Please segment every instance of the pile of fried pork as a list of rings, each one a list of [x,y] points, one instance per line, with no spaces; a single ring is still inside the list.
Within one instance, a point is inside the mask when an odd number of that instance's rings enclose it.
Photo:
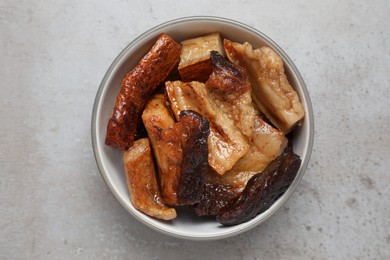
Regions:
[[[214,216],[222,225],[234,225],[248,221],[269,208],[287,189],[296,176],[301,163],[300,157],[293,152],[291,142],[286,136],[304,119],[304,112],[298,96],[285,75],[283,61],[273,49],[266,47],[255,49],[248,43],[241,44],[223,38],[217,32],[177,43],[166,34],[161,34],[151,49],[125,77],[112,114],[107,126],[106,145],[124,151],[124,164],[131,201],[135,208],[150,216],[165,220],[171,220],[177,217],[175,207],[187,205],[192,207],[198,216]]]

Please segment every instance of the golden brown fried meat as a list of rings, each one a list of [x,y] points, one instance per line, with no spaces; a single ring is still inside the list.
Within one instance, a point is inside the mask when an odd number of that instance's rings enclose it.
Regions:
[[[183,49],[181,55],[180,61],[178,69],[181,76],[182,81],[186,82],[195,81],[205,82],[208,78],[212,70],[212,66],[210,56],[210,51],[214,50],[223,53],[224,51],[222,40],[219,33],[215,32],[210,34],[195,38],[188,39],[182,42]]]
[[[146,103],[158,85],[164,80],[179,61],[181,50],[181,45],[177,43],[165,34],[161,34],[153,46],[145,56],[141,60],[136,67],[127,74],[123,80],[121,90],[117,97],[114,109],[113,114],[108,123],[105,143],[110,146],[125,151],[133,144],[134,136],[141,113]]]
[[[123,157],[126,176],[131,201],[134,207],[144,213],[150,216],[165,220],[170,220],[176,218],[176,212],[174,208],[169,208],[162,203],[161,197],[157,183],[154,165],[149,142],[150,141],[146,138],[135,141],[133,146],[129,150],[125,152]]]
[[[249,152],[236,163],[233,168],[221,176],[211,172],[206,176],[201,198],[200,203],[195,206],[195,210],[198,215],[217,215],[220,209],[236,198],[241,195],[248,181],[255,175],[265,169],[270,162],[282,154],[287,144],[287,140],[283,133],[275,129],[258,117],[256,117],[252,137],[250,143],[250,147]]]
[[[181,111],[178,118],[179,122],[175,123],[168,109],[165,104],[165,97],[161,94],[154,96],[146,106],[142,116],[144,123],[149,135],[158,167],[163,199],[164,203],[171,205],[190,205],[199,202],[201,187],[208,165],[207,139],[210,131],[208,120],[199,114],[193,111]]]
[[[257,115],[254,121],[254,125],[253,134],[250,141],[250,147],[249,152],[238,161],[233,167],[230,171],[237,174],[241,172],[252,172],[257,173],[263,170],[274,159],[282,154],[287,145],[288,141],[284,134],[280,131],[274,128],[259,117]]]
[[[250,81],[244,68],[238,65],[231,63],[227,60],[219,53],[213,50],[210,54],[211,58],[213,71],[206,83],[206,87],[210,97],[221,111],[225,115],[235,122],[235,126],[248,138],[251,138],[253,130],[254,120],[256,113],[252,102]]]
[[[250,76],[253,90],[253,99],[261,110],[267,117],[277,128],[285,133],[291,131],[294,126],[304,118],[304,111],[298,95],[290,84],[285,73],[283,61],[279,55],[272,49],[264,46],[254,51],[249,43],[240,44],[224,39],[224,45],[227,56],[232,63],[237,63],[246,68]]]
[[[176,81],[174,82],[166,82],[166,90],[172,110],[176,118],[177,118],[181,110],[191,110],[196,111],[210,120],[210,134],[208,142],[209,160],[209,164],[218,174],[223,175],[226,171],[230,170],[237,161],[247,153],[249,149],[249,145],[245,137],[235,124],[235,122],[222,112],[215,102],[211,98],[205,84],[193,81],[194,82],[184,83],[180,81]]]

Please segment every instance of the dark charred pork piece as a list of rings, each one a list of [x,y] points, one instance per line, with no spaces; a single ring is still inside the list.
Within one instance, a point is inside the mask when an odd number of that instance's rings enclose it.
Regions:
[[[291,148],[287,148],[285,153],[274,160],[265,168],[265,170],[255,175],[250,179],[241,195],[236,199],[228,203],[225,207],[221,208],[217,216],[217,220],[224,225],[236,225],[248,221],[269,208],[288,188],[294,179],[297,173],[301,163],[301,161],[298,155],[294,154]]]
[[[191,205],[199,202],[201,189],[208,166],[208,146],[207,141],[210,131],[209,126],[209,122],[206,118],[195,112],[185,110],[180,112],[179,117],[179,122],[175,123],[165,104],[165,99],[162,93],[154,96],[146,106],[142,116],[144,123],[149,135],[158,167],[163,201],[169,205]]]
[[[120,92],[117,97],[114,109],[113,114],[108,123],[105,143],[112,147],[125,151],[132,146],[138,122],[144,107],[149,98],[160,83],[164,80],[179,61],[182,47],[168,36],[165,34],[161,34],[151,49],[141,60],[136,67],[127,74],[123,80]]]
[[[249,90],[251,88],[249,80],[244,68],[230,62],[217,51],[211,51],[210,55],[212,63],[213,72],[210,76],[207,82],[208,86],[218,90],[225,95],[232,95],[238,97]]]
[[[233,201],[239,197],[244,189],[247,182],[255,173],[249,172],[238,172],[229,171],[223,175],[219,175],[213,171],[210,166],[209,171],[205,178],[204,185],[203,184],[200,200],[198,204],[194,205],[194,208],[197,215],[202,216],[214,216],[218,214],[219,210],[227,205],[231,201]]]
[[[207,140],[210,133],[209,122],[207,119],[196,112],[183,110],[185,111],[180,112],[180,118],[179,127],[181,135],[182,151],[182,156],[181,173],[177,192],[177,196],[179,203],[191,205],[199,202],[201,189],[204,182],[204,177],[207,172],[208,166],[208,147]]]

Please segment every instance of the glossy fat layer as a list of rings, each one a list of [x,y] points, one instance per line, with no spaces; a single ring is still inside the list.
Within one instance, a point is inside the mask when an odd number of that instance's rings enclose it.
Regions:
[[[253,134],[250,143],[250,148],[247,154],[240,159],[234,166],[230,171],[233,174],[237,174],[241,172],[252,172],[257,173],[261,171],[273,160],[282,154],[283,150],[286,148],[288,141],[284,134],[280,131],[274,128],[259,117],[255,116]]]
[[[209,163],[212,168],[220,175],[231,169],[238,160],[247,153],[249,149],[249,145],[244,135],[239,131],[234,122],[220,110],[216,104],[210,97],[205,84],[197,82],[184,83],[180,81],[166,82],[166,91],[174,114],[177,118],[180,112],[184,110],[191,110],[196,111],[210,120],[210,134],[208,139]]]
[[[251,87],[249,79],[243,67],[231,63],[227,60],[219,53],[215,51],[211,51],[211,56],[213,71],[206,83],[206,87],[210,97],[216,104],[220,111],[230,119],[234,121],[235,125],[247,138],[251,138],[253,130],[254,120],[256,113],[252,103],[251,92]]]
[[[181,43],[183,47],[178,68],[182,81],[187,82],[192,81],[196,81],[205,82],[208,78],[212,70],[210,55],[210,51],[217,51],[221,53],[224,53],[223,43],[219,33],[215,32],[207,35],[186,40]]]
[[[287,133],[299,122],[304,118],[304,111],[298,95],[290,84],[284,71],[283,59],[272,49],[268,47],[264,47],[254,50],[249,43],[240,44],[224,39],[224,45],[227,56],[231,62],[238,64],[246,68],[250,75],[253,91],[254,100],[261,110],[274,125],[280,130]]]

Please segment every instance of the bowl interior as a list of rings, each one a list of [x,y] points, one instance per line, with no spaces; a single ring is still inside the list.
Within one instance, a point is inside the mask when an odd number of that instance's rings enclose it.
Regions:
[[[225,237],[240,233],[262,222],[274,213],[290,196],[296,188],[304,173],[310,156],[313,137],[313,114],[308,94],[304,83],[299,73],[290,59],[273,41],[258,31],[241,23],[226,19],[211,17],[189,17],[168,22],[152,29],[143,34],[127,46],[116,58],[103,79],[97,94],[94,106],[92,120],[92,138],[96,161],[103,177],[109,188],[121,204],[134,216],[144,223],[160,231],[177,237],[195,239],[213,239]],[[245,223],[230,227],[224,227],[210,217],[199,217],[188,207],[177,208],[178,218],[170,222],[161,221],[147,216],[139,212],[132,206],[127,188],[122,159],[123,153],[104,144],[107,123],[112,114],[116,98],[121,86],[121,82],[126,73],[130,71],[150,48],[160,33],[164,32],[178,42],[189,38],[203,35],[216,31],[220,32],[222,37],[239,42],[249,42],[256,48],[263,45],[271,47],[279,53],[284,60],[286,72],[290,82],[298,93],[306,113],[302,126],[295,130],[293,144],[295,153],[301,156],[302,163],[296,178],[284,195],[277,200],[269,209],[255,218]]]

